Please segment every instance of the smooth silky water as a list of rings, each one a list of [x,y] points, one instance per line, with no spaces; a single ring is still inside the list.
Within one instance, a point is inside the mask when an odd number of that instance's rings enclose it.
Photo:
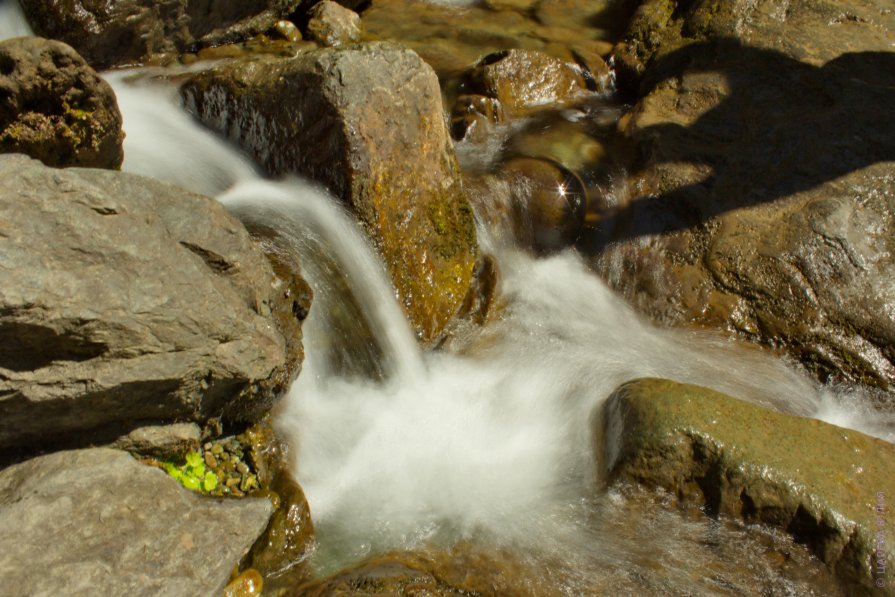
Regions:
[[[776,410],[819,418],[892,440],[893,417],[880,417],[861,393],[821,388],[779,360],[714,335],[657,328],[645,322],[590,272],[573,250],[539,260],[480,228],[480,238],[498,258],[503,273],[500,317],[456,344],[463,350],[421,352],[399,307],[383,267],[361,231],[331,197],[316,187],[298,180],[264,181],[243,155],[195,123],[181,110],[172,87],[148,77],[122,72],[106,75],[120,101],[126,136],[124,169],[216,196],[249,225],[273,230],[277,239],[302,256],[301,269],[316,292],[309,316],[303,326],[307,360],[278,415],[277,424],[292,446],[296,476],[308,496],[319,544],[313,562],[320,575],[388,550],[474,545],[481,549],[511,553],[514,560],[534,572],[524,582],[529,594],[761,594],[790,595],[818,594],[830,580],[823,566],[779,533],[680,513],[604,490],[596,461],[600,405],[619,384],[637,377],[654,376],[703,385]],[[17,21],[4,18],[0,38]],[[11,15],[9,2],[2,3],[0,15]]]

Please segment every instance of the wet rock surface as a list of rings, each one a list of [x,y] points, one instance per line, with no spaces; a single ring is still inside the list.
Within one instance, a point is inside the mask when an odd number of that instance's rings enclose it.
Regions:
[[[309,12],[310,17],[307,27],[308,37],[321,45],[331,47],[337,47],[359,41],[361,36],[360,19],[358,14],[331,0],[323,0],[315,5]]]
[[[176,0],[160,3],[145,2],[141,0],[115,0],[104,2],[93,0],[20,0],[29,22],[37,34],[66,42],[76,49],[95,69],[142,63],[151,59],[158,60],[200,47],[238,41],[266,31],[291,13],[299,4],[299,0],[254,0],[244,1]]]
[[[445,84],[447,94],[451,93],[452,79],[466,71],[486,55],[502,50],[519,49],[540,51],[566,62],[578,63],[572,48],[584,49],[600,56],[608,55],[613,46],[608,40],[614,40],[625,23],[626,3],[604,0],[584,3],[580,0],[500,0],[458,7],[442,4],[419,2],[408,3],[404,0],[374,0],[362,15],[366,38],[398,41],[415,51],[434,68]]]
[[[509,181],[513,196],[515,229],[518,241],[540,252],[547,252],[562,249],[572,244],[577,238],[583,224],[586,199],[583,183],[576,175],[552,161],[529,158],[514,158],[502,166],[502,176]]]
[[[584,76],[579,69],[561,60],[537,51],[514,49],[488,55],[472,69],[470,75],[472,90],[494,98],[507,110],[518,113],[570,103],[583,94],[587,88]]]
[[[25,153],[53,167],[75,166],[118,169],[123,161],[122,143],[124,138],[121,117],[113,90],[72,48],[61,42],[30,37],[0,41],[0,153]]]
[[[632,172],[623,201],[600,214],[590,248],[598,253],[597,270],[638,307],[661,322],[719,327],[760,343],[785,350],[823,380],[858,383],[890,389],[895,376],[895,327],[892,280],[895,130],[886,115],[893,101],[895,17],[878,2],[843,3],[792,3],[782,20],[773,16],[783,3],[769,2],[757,7],[733,1],[713,13],[708,1],[670,12],[661,8],[675,3],[644,2],[627,33],[626,51],[637,55],[645,69],[637,91],[642,98],[618,127],[632,154]]]
[[[890,466],[895,448],[889,443],[819,421],[769,411],[704,388],[655,379],[645,379],[627,383],[616,390],[604,407],[602,459],[610,480],[663,488],[685,503],[705,505],[709,511],[781,527],[812,549],[851,588],[849,594],[873,594],[877,589],[871,559],[875,553],[877,530],[891,535],[894,523],[877,512],[880,497],[893,494]],[[882,546],[884,557],[891,562],[891,545]]]
[[[53,170],[23,156],[0,156],[0,175],[6,182],[0,193],[0,306],[0,445],[40,443],[104,427],[131,427],[139,420],[201,420],[213,416],[252,420],[270,408],[297,372],[297,355],[288,355],[270,306],[281,298],[273,271],[244,228],[215,201],[142,177],[104,170]]]
[[[262,531],[273,509],[267,499],[226,500],[203,498],[184,489],[159,470],[141,465],[124,452],[106,449],[59,452],[0,470],[0,569],[14,594],[41,595],[85,594],[122,595],[220,596],[233,568]]]
[[[340,50],[325,49],[303,53],[291,59],[259,58],[227,64],[198,75],[181,88],[189,110],[210,127],[235,139],[272,174],[300,173],[322,183],[354,209],[382,254],[403,306],[419,336],[426,341],[435,337],[457,310],[466,293],[475,259],[476,243],[471,211],[463,193],[457,163],[446,127],[437,77],[414,52],[390,44],[363,44]]]
[[[325,578],[307,583],[286,594],[290,597],[336,595],[354,596],[369,595],[404,595],[442,597],[469,595],[495,596],[502,595],[533,596],[560,595],[560,589],[538,581],[536,573],[508,554],[485,552],[470,546],[462,546],[449,551],[434,549],[405,552],[392,552],[375,557],[363,563]]]

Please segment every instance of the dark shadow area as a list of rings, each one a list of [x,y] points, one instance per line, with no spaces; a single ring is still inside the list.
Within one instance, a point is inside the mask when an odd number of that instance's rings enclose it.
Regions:
[[[657,167],[684,173],[695,168],[704,173],[702,179],[656,196],[640,196],[613,212],[603,212],[582,245],[585,251],[600,251],[607,243],[647,235],[667,233],[697,226],[724,212],[770,202],[806,190],[875,163],[895,160],[895,53],[885,52],[847,53],[817,68],[776,51],[745,46],[732,38],[709,42],[694,43],[661,57],[650,67],[641,87],[641,98],[655,91],[668,94],[668,102],[677,102],[673,109],[667,105],[659,114],[664,117],[679,112],[701,113],[688,127],[668,122],[641,127],[627,140],[633,150],[632,173]],[[680,85],[676,96],[662,91],[662,87]]]

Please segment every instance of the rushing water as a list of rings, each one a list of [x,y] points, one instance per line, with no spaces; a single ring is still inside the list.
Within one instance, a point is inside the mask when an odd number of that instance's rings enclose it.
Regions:
[[[773,409],[822,418],[884,436],[891,423],[861,413],[862,396],[820,388],[780,361],[712,335],[660,329],[645,322],[588,270],[573,251],[537,260],[506,242],[490,241],[502,267],[502,314],[481,332],[464,339],[462,351],[420,353],[382,267],[358,227],[324,191],[301,181],[264,182],[241,154],[194,123],[182,111],[170,86],[119,72],[107,76],[119,99],[127,133],[125,168],[217,197],[247,223],[274,230],[277,239],[302,255],[302,268],[316,292],[310,315],[304,325],[307,360],[277,421],[296,451],[296,474],[307,494],[319,536],[318,567],[327,571],[381,550],[472,542],[514,549],[535,571],[549,560],[561,572],[541,575],[567,595],[610,589],[617,595],[650,592],[698,594],[760,589],[776,594],[799,594],[811,589],[809,581],[782,576],[761,560],[762,541],[716,521],[684,519],[668,511],[634,512],[622,497],[602,491],[593,451],[600,405],[617,385],[636,377],[655,376],[704,385]],[[15,20],[4,18],[1,38]],[[0,5],[4,17],[12,14],[9,2]],[[736,562],[755,560],[747,571]]]
[[[32,34],[30,27],[27,22],[17,1],[15,0],[0,0],[0,40]]]

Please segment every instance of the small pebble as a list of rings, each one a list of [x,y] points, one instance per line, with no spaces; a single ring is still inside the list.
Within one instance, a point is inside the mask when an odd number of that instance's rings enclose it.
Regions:
[[[249,467],[243,462],[238,462],[236,465],[236,470],[240,473],[244,475],[248,473],[249,471]]]
[[[251,597],[261,595],[263,584],[263,580],[261,574],[257,571],[251,568],[246,570],[229,583],[224,591],[223,597]]]
[[[208,451],[204,451],[204,459],[207,466],[211,468],[217,468],[217,461],[214,455]]]

